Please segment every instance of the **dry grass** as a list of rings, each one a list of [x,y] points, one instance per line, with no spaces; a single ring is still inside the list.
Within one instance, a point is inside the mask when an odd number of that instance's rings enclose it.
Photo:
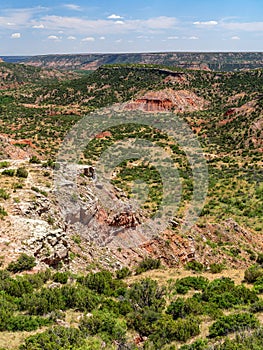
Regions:
[[[20,332],[1,332],[0,335],[0,348],[2,348],[6,350],[13,350],[18,349],[19,346],[23,343],[26,338],[32,335],[43,332],[48,328],[44,327],[35,331],[29,332],[24,331]]]
[[[126,283],[127,282],[129,286],[130,284],[147,277],[158,281],[161,285],[165,285],[168,281],[172,279],[174,280],[190,276],[202,276],[207,278],[211,281],[217,278],[224,277],[228,277],[232,279],[236,283],[234,284],[239,284],[243,281],[245,269],[233,269],[223,270],[221,273],[213,274],[209,272],[197,273],[193,271],[189,271],[182,268],[178,269],[179,268],[170,268],[168,269],[163,269],[153,270],[147,271],[139,275],[133,276],[126,279]]]

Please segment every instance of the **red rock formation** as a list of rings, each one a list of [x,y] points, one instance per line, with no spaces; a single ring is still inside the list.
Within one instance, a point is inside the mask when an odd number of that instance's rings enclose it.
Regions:
[[[96,135],[95,138],[99,139],[109,137],[113,136],[112,135],[110,131],[105,131],[103,132],[102,132]]]
[[[19,140],[10,140],[10,144],[14,145],[16,144],[23,145],[27,145],[33,148],[36,148],[34,144],[33,144],[31,140],[25,139],[21,139]]]
[[[10,138],[6,135],[2,134],[0,134],[0,151],[2,155],[2,159],[4,157],[12,159],[26,159],[32,156],[32,155],[36,155],[40,158],[42,157],[37,154],[36,149],[31,140],[15,140]],[[22,148],[16,146],[16,144],[27,145],[26,149],[20,149]]]
[[[135,110],[139,109],[148,112],[153,112],[168,111],[173,110],[177,112],[192,111],[199,110],[203,110],[207,106],[207,102],[203,98],[199,97],[194,93],[190,91],[184,90],[179,90],[165,89],[158,91],[152,91],[148,92],[144,95],[139,97],[134,101],[128,102],[125,106],[125,110]]]
[[[141,222],[140,223],[140,218],[135,214],[137,213],[127,212],[121,212],[114,216],[112,220],[111,218],[108,222],[109,225],[112,226],[123,227],[125,228],[134,227],[138,226]]]

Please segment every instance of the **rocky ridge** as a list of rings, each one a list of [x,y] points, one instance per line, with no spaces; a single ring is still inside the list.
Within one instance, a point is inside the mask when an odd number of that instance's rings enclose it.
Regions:
[[[192,260],[197,260],[206,265],[216,262],[223,262],[232,267],[244,267],[250,264],[250,251],[260,252],[263,248],[263,239],[261,235],[249,232],[230,219],[220,224],[207,223],[203,228],[195,224],[186,236],[180,232],[181,220],[172,222],[162,234],[144,237],[139,225],[144,219],[142,212],[136,213],[128,210],[127,202],[125,212],[120,211],[116,213],[118,200],[117,193],[111,193],[115,207],[115,211],[108,211],[100,202],[96,195],[95,189],[96,185],[93,178],[94,172],[85,166],[77,166],[77,196],[71,204],[66,201],[63,209],[59,203],[57,191],[54,187],[47,184],[46,171],[40,164],[29,165],[27,161],[11,161],[10,167],[26,166],[29,172],[29,176],[23,184],[23,188],[11,194],[10,198],[3,203],[8,215],[1,221],[0,234],[0,248],[4,266],[14,259],[19,253],[24,252],[35,256],[38,263],[36,270],[49,266],[69,267],[73,271],[85,270],[94,266],[114,269],[124,266],[133,266],[146,256],[160,259],[165,266],[178,266]],[[240,258],[235,258],[235,254],[230,254],[231,250],[236,251]],[[52,170],[48,169],[50,182],[52,176]],[[71,184],[64,183],[67,190]],[[227,249],[221,249],[227,242]]]

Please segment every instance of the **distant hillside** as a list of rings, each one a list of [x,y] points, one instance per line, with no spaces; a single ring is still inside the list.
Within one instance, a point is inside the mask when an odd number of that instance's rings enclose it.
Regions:
[[[116,54],[78,54],[56,55],[48,55],[28,57],[2,57],[5,62],[22,62],[26,64],[39,67],[74,70],[93,70],[104,64],[127,63],[161,64],[172,66],[177,66],[185,68],[214,70],[225,71],[233,71],[247,69],[263,68],[263,52],[248,52],[244,53],[240,52],[216,53],[203,53],[181,52],[167,52],[165,53],[138,53]]]
[[[79,116],[94,109],[132,100],[128,107],[137,106],[150,111],[161,108],[162,99],[166,99],[167,107],[179,112],[184,112],[193,130],[198,133],[204,143],[213,148],[215,144],[219,145],[221,150],[227,151],[261,150],[263,146],[262,141],[262,119],[263,99],[262,80],[263,74],[261,69],[248,71],[218,73],[209,71],[189,70],[153,65],[106,65],[87,75],[71,74],[21,65],[15,65],[3,63],[0,66],[0,86],[8,85],[8,82],[17,83],[20,88],[2,98],[3,103],[1,109],[9,111],[16,120],[21,115],[36,115],[46,113],[50,118],[60,115],[67,115],[72,117],[67,117],[71,125],[73,116]],[[34,120],[30,119],[20,133],[15,137],[28,138],[35,129],[28,126]],[[184,101],[189,101],[196,107],[189,109],[195,112],[187,115],[188,108]],[[10,127],[10,113],[6,121],[7,125],[1,127],[5,134]],[[154,98],[150,98],[146,91],[160,91]],[[45,136],[45,141],[50,138]]]
[[[2,62],[0,60],[0,90],[17,87],[21,85],[32,83],[40,83],[44,81],[49,81],[53,79],[58,80],[69,79],[73,77],[77,77],[76,73],[67,73],[56,70],[47,69],[43,69],[39,67],[33,67],[28,65],[22,64],[17,64]]]

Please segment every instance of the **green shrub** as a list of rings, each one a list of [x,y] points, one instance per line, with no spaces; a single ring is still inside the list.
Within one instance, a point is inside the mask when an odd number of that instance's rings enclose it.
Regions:
[[[153,342],[157,349],[161,349],[164,345],[176,340],[176,341],[180,341],[184,342],[200,333],[200,327],[199,329],[200,320],[193,318],[179,319],[176,321],[172,319],[170,315],[164,315],[154,323],[154,329],[153,333],[149,336],[149,340]]]
[[[258,301],[251,305],[250,310],[250,312],[255,313],[259,312],[263,312],[263,301],[262,299]]]
[[[202,305],[199,301],[194,298],[182,299],[184,298],[177,298],[176,300],[171,303],[168,307],[166,312],[171,315],[175,320],[179,318],[185,318],[190,315],[198,315],[202,314],[204,310]]]
[[[7,324],[6,325],[6,330],[11,332],[22,331],[32,331],[38,329],[39,327],[48,325],[52,322],[48,319],[47,319],[39,317],[35,317],[27,315],[16,315],[18,316],[13,316],[9,319]]]
[[[187,292],[189,289],[200,290],[204,290],[206,286],[207,286],[209,282],[208,279],[202,276],[197,276],[191,277],[193,276],[189,276],[184,278],[178,279],[176,280],[175,285],[177,293],[181,294],[185,294],[180,291],[181,286],[182,287],[187,287]]]
[[[40,164],[41,162],[41,160],[35,155],[34,155],[29,159],[29,163],[36,164]]]
[[[206,350],[207,348],[208,343],[207,340],[199,339],[197,340],[193,343],[188,345],[184,345],[180,347],[180,350]]]
[[[210,326],[209,331],[209,335],[212,339],[214,337],[227,335],[228,333],[235,332],[242,330],[251,329],[255,328],[259,326],[259,322],[258,320],[253,314],[249,313],[244,313],[240,314],[234,314],[226,316],[222,316]]]
[[[262,277],[258,277],[254,283],[253,288],[254,291],[258,294],[262,294],[263,292],[263,275]]]
[[[246,282],[251,283],[255,282],[258,278],[263,276],[263,268],[259,267],[261,266],[255,265],[257,266],[252,266],[248,268],[245,272],[244,278]]]
[[[34,266],[36,266],[35,258],[24,253],[22,253],[16,262],[12,262],[8,265],[7,270],[12,272],[14,273],[23,271],[27,270],[31,270]]]
[[[6,216],[8,216],[8,214],[4,208],[0,206],[0,218],[2,219]]]
[[[226,292],[232,292],[235,287],[234,281],[227,277],[223,277],[214,280],[208,284],[204,290],[202,295],[202,299],[205,301],[209,301],[217,295],[220,295]]]
[[[142,336],[149,336],[154,330],[154,324],[161,316],[161,314],[146,307],[146,308],[143,309],[139,311],[132,312],[127,315],[127,323],[129,327],[135,330]]]
[[[160,268],[161,264],[160,260],[158,259],[149,258],[145,258],[140,262],[138,267],[137,267],[135,271],[137,275],[138,274],[139,274],[146,271]]]
[[[53,276],[52,278],[54,282],[57,282],[62,284],[66,284],[68,280],[69,274],[68,272],[56,272]]]
[[[138,311],[143,309],[147,307],[152,310],[157,312],[161,310],[165,304],[164,296],[165,292],[164,288],[159,286],[157,282],[148,278],[142,280],[131,285],[130,289],[128,291],[128,298],[134,310]]]
[[[116,278],[118,279],[122,279],[127,277],[131,275],[131,272],[128,267],[124,267],[121,269],[116,271]]]
[[[201,272],[205,269],[204,268],[203,264],[199,262],[194,260],[195,261],[191,261],[186,264],[185,267],[188,270],[192,270],[197,272]]]
[[[5,189],[0,188],[0,198],[1,198],[5,200],[9,199],[10,197],[10,196],[6,191]]]
[[[83,336],[80,330],[76,328],[54,327],[44,332],[28,337],[25,341],[19,348],[19,350],[71,350],[75,346],[80,346],[84,343]]]
[[[20,178],[27,178],[28,176],[28,171],[24,168],[18,168],[16,172],[16,176]]]
[[[234,339],[230,339],[228,338],[223,342],[218,344],[213,347],[214,350],[260,350],[262,349],[263,339],[263,328],[259,328],[252,332],[241,332],[236,335]]]
[[[2,168],[6,168],[10,166],[10,163],[7,161],[1,161],[0,164],[0,170]]]
[[[111,272],[105,270],[95,273],[91,273],[82,279],[79,280],[80,284],[81,283],[90,289],[95,291],[100,294],[104,294],[109,295],[112,291],[111,287],[114,285],[113,280]]]
[[[210,267],[210,272],[213,273],[220,273],[224,270],[225,266],[222,264],[212,263],[214,264],[212,264],[208,267]]]
[[[110,313],[103,311],[95,311],[92,316],[87,316],[82,319],[80,323],[80,329],[84,335],[89,336],[98,335],[106,341],[117,341],[124,340],[127,328],[125,321],[117,319],[115,314]]]
[[[258,255],[256,261],[258,264],[263,265],[263,253],[258,253]]]
[[[29,294],[24,295],[20,303],[21,310],[26,310],[29,314],[34,315],[45,315],[53,311],[58,310],[65,310],[66,306],[65,298],[64,298],[60,288],[42,288],[41,291],[35,293],[31,295]]]
[[[99,304],[101,299],[99,295],[92,291],[88,288],[84,286],[78,286],[66,285],[61,288],[61,292],[63,300],[65,301],[65,308],[70,309],[75,309],[81,311],[87,311],[89,312],[96,308]]]
[[[14,176],[16,172],[15,169],[5,169],[2,173],[2,175],[4,175],[12,177]]]

